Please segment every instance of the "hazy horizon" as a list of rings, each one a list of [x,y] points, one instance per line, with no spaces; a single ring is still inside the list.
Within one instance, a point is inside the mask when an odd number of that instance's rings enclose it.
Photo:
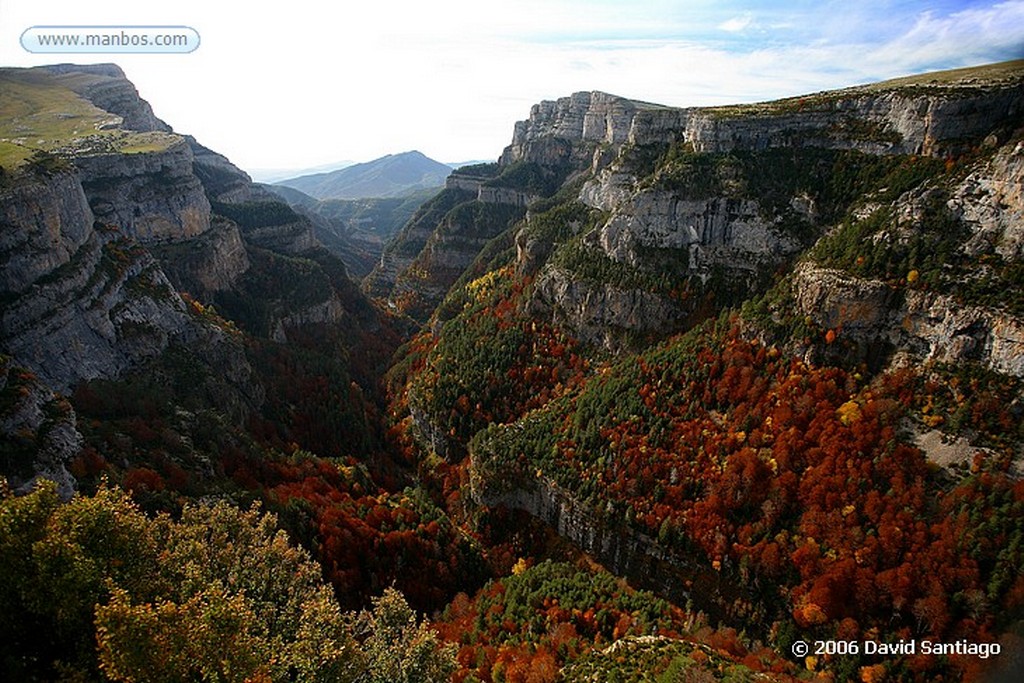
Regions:
[[[10,0],[0,5],[0,63],[8,67],[60,63],[117,62],[158,114],[179,132],[192,135],[255,175],[309,171],[351,160],[355,163],[414,149],[436,160],[495,159],[511,138],[514,122],[525,118],[534,103],[592,89],[671,106],[698,106],[763,101],[920,73],[1008,60],[1024,56],[1024,2],[769,2],[653,1],[630,5],[609,1],[557,0],[496,3],[450,0],[429,4],[387,1],[353,9],[327,8],[299,0],[273,11],[252,9],[242,16],[236,9],[188,0],[171,5],[147,6],[115,0],[85,6],[62,0],[43,6],[23,0]],[[28,26],[172,25],[193,27],[201,37],[200,48],[189,54],[30,54],[18,42]]]

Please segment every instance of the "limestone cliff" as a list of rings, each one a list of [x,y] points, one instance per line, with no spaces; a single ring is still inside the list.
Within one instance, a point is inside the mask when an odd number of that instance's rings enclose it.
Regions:
[[[164,271],[177,288],[203,298],[210,298],[216,293],[230,290],[251,265],[241,233],[237,225],[229,221],[213,218],[210,229],[193,239],[149,245],[149,250],[160,262]]]
[[[216,333],[191,315],[161,266],[144,245],[190,243],[210,231],[210,205],[202,184],[193,172],[193,154],[185,140],[170,133],[168,127],[158,120],[117,66],[103,65],[78,70],[72,64],[55,67],[12,72],[28,105],[54,96],[87,113],[109,105],[113,119],[100,117],[96,134],[69,143],[56,139],[46,142],[57,156],[46,165],[32,164],[5,174],[3,185],[2,295],[5,303],[0,319],[0,342],[4,351],[53,390],[66,392],[83,380],[116,377],[159,355],[172,344],[190,344]],[[136,137],[129,127],[154,136]],[[95,99],[84,103],[75,96]]]
[[[41,135],[0,173],[0,353],[9,365],[33,380],[1,427],[5,450],[21,434],[35,433],[18,462],[3,462],[3,469],[19,486],[41,473],[58,479],[65,495],[75,483],[65,467],[78,448],[73,412],[57,427],[40,418],[83,383],[95,380],[115,381],[148,371],[178,383],[175,373],[190,372],[189,399],[240,425],[264,402],[265,390],[247,355],[245,333],[284,342],[307,327],[335,326],[351,340],[383,332],[384,320],[347,277],[344,266],[320,247],[308,222],[223,157],[162,124],[117,66],[62,66],[1,72],[29,108],[35,106]],[[23,136],[4,140],[15,147],[31,143]],[[46,104],[55,100],[67,111],[54,113]]]
[[[985,253],[987,247],[994,246],[995,253],[1006,260],[1019,260],[1024,254],[1024,141],[1002,146],[989,163],[981,165],[956,186],[948,203],[950,210],[970,228],[971,238],[965,246],[966,253],[973,256]],[[986,143],[997,144],[997,139],[989,138]]]
[[[446,189],[462,190],[474,194],[478,202],[493,204],[505,204],[520,207],[526,207],[540,196],[512,188],[490,185],[487,178],[483,178],[471,175],[455,172],[447,177],[445,184]]]
[[[908,264],[897,279],[879,277],[880,271],[865,270],[865,266],[829,258],[824,249],[814,252],[793,273],[793,291],[798,312],[864,346],[883,342],[911,357],[950,363],[977,361],[1000,373],[1024,377],[1024,322],[1013,275],[1021,260],[1021,195],[1024,184],[1024,144],[1011,141],[988,159],[975,164],[952,187],[905,194],[886,208],[872,207],[868,220],[877,215],[891,216],[877,232],[864,237],[876,245],[893,244],[892,249],[934,233],[947,258],[927,271],[917,262]],[[928,205],[937,203],[945,221],[933,229],[928,225],[936,209]],[[932,280],[922,286],[922,278]]]
[[[180,140],[165,150],[127,154],[98,154],[78,157],[75,162],[80,174],[82,185],[97,221],[117,226],[126,234],[144,243],[188,240],[206,232],[210,226],[210,206],[199,179],[193,174],[193,153],[185,140]]]
[[[578,166],[590,162],[594,150],[601,145],[617,147],[628,142],[645,142],[673,135],[668,131],[677,131],[686,119],[687,111],[651,104],[636,102],[605,93],[595,91],[578,93],[553,101],[543,101],[532,108],[528,119],[516,123],[511,144],[503,152],[500,162],[506,165],[521,161],[531,161],[549,166],[568,165]]]
[[[705,311],[733,303],[764,288],[772,277],[840,217],[854,197],[837,198],[798,167],[814,168],[819,181],[840,164],[864,166],[854,155],[897,158],[914,154],[946,158],[965,153],[985,140],[1000,145],[1011,133],[1023,110],[1019,69],[1004,65],[983,70],[955,71],[761,104],[710,108],[676,108],[635,101],[600,92],[584,92],[534,105],[527,120],[518,122],[498,164],[457,170],[447,179],[447,193],[408,225],[388,249],[364,285],[371,293],[423,319],[484,246],[505,227],[499,221],[469,226],[438,209],[455,210],[454,192],[466,193],[475,202],[528,208],[572,183],[579,201],[606,213],[604,222],[576,239],[574,263],[611,259],[633,273],[632,284],[592,281],[560,263],[540,272],[534,308],[588,340],[616,348],[629,335],[663,334],[690,324]],[[538,245],[535,253],[554,254],[556,244]],[[651,275],[661,279],[661,287],[652,285]]]
[[[5,351],[29,368],[54,389],[65,392],[80,381],[97,378],[117,378],[125,371],[159,355],[172,343],[188,344],[209,333],[204,325],[190,317],[185,305],[150,254],[109,232],[97,232],[89,239],[69,265],[44,281],[37,281],[30,291],[9,304],[0,318],[0,337]]]
[[[1021,112],[1019,75],[1010,70],[996,67],[979,74],[978,70],[963,70],[887,82],[759,104],[704,108],[677,108],[635,101],[600,92],[581,92],[553,101],[543,101],[533,107],[527,120],[516,123],[512,141],[500,158],[503,165],[525,160],[548,164],[587,162],[598,146],[617,148],[625,144],[640,145],[686,142],[697,152],[755,151],[778,147],[809,146],[859,150],[870,153],[944,154],[1001,126],[1012,125]],[[603,153],[592,156],[595,161],[609,158]]]
[[[0,287],[3,291],[21,294],[38,279],[70,261],[92,233],[93,216],[77,175],[69,170],[49,178],[28,176],[0,190]]]
[[[919,82],[898,81],[764,104],[710,109],[674,109],[625,100],[602,93],[582,93],[535,106],[528,120],[518,123],[501,163],[573,164],[588,175],[577,200],[605,213],[603,221],[568,245],[535,246],[535,252],[554,254],[550,263],[539,272],[534,307],[587,340],[615,348],[632,335],[664,334],[692,323],[710,303],[714,309],[741,300],[765,287],[771,277],[839,219],[858,195],[877,188],[852,175],[870,159],[955,155],[983,144],[998,145],[1009,137],[1024,105],[1019,78],[1012,69],[985,80],[975,72],[952,72]],[[1014,171],[1006,166],[1004,150],[990,179],[966,180],[954,201],[965,221],[1003,221],[1003,251],[1018,249],[1014,212],[996,208],[997,197],[1014,198]],[[840,199],[827,186],[829,176],[843,174],[848,166],[852,192]],[[818,168],[818,180],[799,168]],[[598,265],[609,259],[624,267]],[[605,273],[597,281],[585,273]]]

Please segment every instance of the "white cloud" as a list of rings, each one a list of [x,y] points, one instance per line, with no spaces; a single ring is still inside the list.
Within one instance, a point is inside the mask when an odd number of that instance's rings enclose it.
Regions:
[[[958,61],[965,65],[988,59],[1024,57],[1024,1],[995,3],[992,7],[968,9],[945,16],[938,16],[932,11],[921,12],[901,35],[869,50],[866,56],[876,69],[889,64],[911,67],[939,62]]]
[[[745,15],[734,17],[718,25],[718,29],[728,32],[740,32],[745,30],[753,24],[753,17],[749,14],[745,14]]]

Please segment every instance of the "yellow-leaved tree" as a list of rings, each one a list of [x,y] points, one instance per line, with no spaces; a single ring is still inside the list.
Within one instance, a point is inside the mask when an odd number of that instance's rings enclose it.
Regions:
[[[177,521],[165,514],[150,518],[140,511],[123,490],[102,485],[94,496],[78,496],[62,504],[52,484],[44,482],[28,495],[17,497],[5,491],[0,503],[0,655],[0,666],[11,680],[98,679],[138,683],[190,681],[247,682],[277,681],[428,682],[449,680],[455,658],[416,617],[399,592],[389,589],[372,610],[358,615],[341,611],[317,564],[304,549],[293,546],[273,516],[254,506],[244,511],[226,502],[188,504]]]

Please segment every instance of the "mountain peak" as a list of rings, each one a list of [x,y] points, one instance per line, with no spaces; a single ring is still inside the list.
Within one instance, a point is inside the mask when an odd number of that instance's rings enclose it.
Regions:
[[[452,169],[447,165],[429,158],[417,149],[405,152],[390,154],[371,161],[353,165],[334,171],[301,176],[279,181],[275,184],[299,190],[318,199],[349,199],[401,197],[429,188],[440,188]]]

